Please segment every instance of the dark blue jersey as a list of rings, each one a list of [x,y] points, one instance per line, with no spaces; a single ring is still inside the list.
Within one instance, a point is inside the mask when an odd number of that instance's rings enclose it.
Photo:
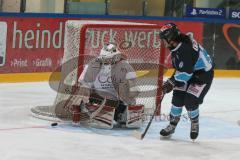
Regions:
[[[209,55],[205,49],[193,39],[192,40],[192,44],[188,43],[182,43],[184,42],[179,43],[177,47],[172,50],[171,49],[172,64],[175,69],[175,72],[171,78],[172,79],[178,84],[185,84],[196,74],[194,73],[199,73],[201,70],[201,73],[207,72],[211,70],[212,70],[213,66],[212,61]]]

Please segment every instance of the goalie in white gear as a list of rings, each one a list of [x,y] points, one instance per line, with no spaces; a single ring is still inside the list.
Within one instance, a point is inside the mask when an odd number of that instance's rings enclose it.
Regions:
[[[104,108],[93,119],[91,123],[96,127],[107,128],[112,128],[114,120],[118,124],[126,124],[126,127],[133,128],[138,128],[141,126],[142,120],[143,105],[136,105],[136,98],[139,93],[138,88],[136,85],[136,74],[133,68],[126,59],[126,56],[121,53],[117,48],[115,44],[106,44],[101,50],[99,56],[95,59],[89,62],[84,68],[82,73],[79,78],[79,82],[80,88],[78,93],[81,97],[85,97],[85,99],[81,99],[81,112],[85,112],[89,113],[89,110],[93,109],[95,104],[100,104],[103,99],[106,98],[106,102]],[[77,103],[80,103],[79,99]]]

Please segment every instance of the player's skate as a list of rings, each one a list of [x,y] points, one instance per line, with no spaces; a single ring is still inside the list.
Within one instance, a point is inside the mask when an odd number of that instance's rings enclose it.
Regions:
[[[160,135],[166,137],[167,137],[174,133],[175,131],[176,125],[169,124],[168,126],[160,131]]]
[[[167,137],[171,135],[175,132],[175,129],[180,119],[180,116],[172,116],[170,113],[170,124],[165,128],[160,131],[160,135],[164,137]]]
[[[191,126],[190,137],[193,141],[198,137],[199,131],[199,121],[197,120],[192,120],[191,122]]]

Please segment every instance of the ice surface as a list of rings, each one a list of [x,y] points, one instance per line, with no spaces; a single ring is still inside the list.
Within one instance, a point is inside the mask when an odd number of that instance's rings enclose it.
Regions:
[[[240,103],[239,99],[240,91],[240,79],[229,79],[219,78],[214,80],[212,87],[205,99],[204,103],[200,108],[200,133],[199,138],[194,144],[189,138],[189,132],[190,124],[186,119],[182,119],[175,133],[170,140],[160,139],[159,134],[160,129],[165,126],[168,122],[155,120],[149,130],[144,140],[138,140],[131,136],[133,130],[121,129],[105,130],[82,127],[72,127],[71,125],[61,124],[54,128],[50,127],[51,122],[41,120],[31,117],[30,108],[37,105],[48,105],[53,103],[56,93],[49,87],[47,82],[31,83],[0,84],[0,160],[85,160],[94,160],[98,159],[111,160],[149,160],[166,159],[170,160],[174,159],[181,160],[203,160],[207,159],[214,160],[238,160],[240,156],[240,127],[236,124],[240,117]],[[164,98],[162,108],[163,113],[168,114],[171,100],[171,93]]]

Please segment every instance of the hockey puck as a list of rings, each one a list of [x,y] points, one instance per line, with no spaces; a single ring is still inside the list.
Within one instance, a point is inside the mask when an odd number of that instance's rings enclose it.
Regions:
[[[53,127],[58,125],[58,123],[52,123],[51,126]]]

